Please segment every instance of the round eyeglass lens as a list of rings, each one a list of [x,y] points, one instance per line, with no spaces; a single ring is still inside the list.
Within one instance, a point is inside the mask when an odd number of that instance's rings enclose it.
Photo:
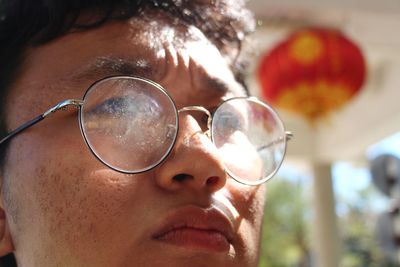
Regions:
[[[240,182],[251,185],[261,184],[273,176],[279,168],[283,160],[286,146],[286,139],[284,127],[282,122],[274,110],[267,105],[255,99],[247,98],[235,98],[222,103],[214,114],[212,126],[212,139],[219,152],[228,173],[235,179]]]
[[[178,126],[178,115],[173,101],[160,85],[142,78],[132,77],[110,77],[102,80],[94,84],[86,93],[80,115],[80,120],[82,132],[89,147],[98,159],[111,168],[124,173],[137,173],[146,171],[158,165],[170,152],[176,139]]]

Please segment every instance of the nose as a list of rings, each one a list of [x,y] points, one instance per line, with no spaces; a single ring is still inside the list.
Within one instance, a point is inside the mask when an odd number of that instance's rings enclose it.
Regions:
[[[155,179],[157,184],[164,189],[172,191],[187,189],[211,193],[219,190],[226,184],[226,172],[222,161],[218,155],[217,149],[211,141],[203,132],[198,122],[189,113],[181,113],[179,116],[180,123],[178,136],[173,150],[167,159],[155,170]]]

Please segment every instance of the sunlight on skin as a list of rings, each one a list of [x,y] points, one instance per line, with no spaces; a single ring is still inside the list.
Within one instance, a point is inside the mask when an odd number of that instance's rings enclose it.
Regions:
[[[257,180],[263,177],[263,166],[262,161],[254,147],[249,141],[247,137],[241,131],[237,131],[231,135],[229,139],[233,141],[225,143],[222,147],[219,148],[219,152],[225,163],[230,171],[234,174],[239,177],[244,177],[249,180]]]

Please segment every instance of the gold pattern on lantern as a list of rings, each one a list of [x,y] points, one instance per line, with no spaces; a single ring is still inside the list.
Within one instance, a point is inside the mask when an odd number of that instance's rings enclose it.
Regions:
[[[304,32],[297,35],[289,45],[289,52],[290,56],[298,62],[304,65],[308,65],[313,64],[316,60],[322,56],[323,50],[323,45],[320,39],[314,34],[310,32]]]
[[[314,83],[304,82],[298,83],[295,87],[283,89],[282,93],[277,100],[277,106],[291,111],[303,114],[307,119],[313,120],[318,117],[325,116],[330,112],[340,107],[344,104],[351,98],[352,94],[349,87],[343,84],[335,83],[330,83],[324,80],[320,80]]]

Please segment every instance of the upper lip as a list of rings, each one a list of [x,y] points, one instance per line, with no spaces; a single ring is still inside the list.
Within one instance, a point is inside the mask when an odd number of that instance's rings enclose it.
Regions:
[[[204,209],[199,207],[193,206],[187,206],[173,211],[164,218],[152,237],[158,239],[165,235],[169,232],[185,228],[190,228],[199,230],[210,231],[216,231],[222,234],[226,238],[229,243],[232,243],[234,237],[233,224],[225,214],[217,209],[213,208]]]

